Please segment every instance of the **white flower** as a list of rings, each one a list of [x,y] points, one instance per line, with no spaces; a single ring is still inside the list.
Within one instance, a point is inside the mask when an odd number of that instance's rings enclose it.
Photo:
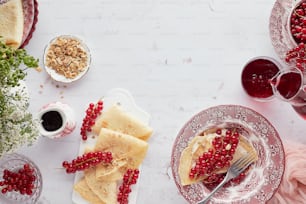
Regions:
[[[23,81],[26,75],[25,69],[38,67],[38,60],[27,54],[26,50],[22,49],[15,49],[4,43],[0,36],[0,110],[0,158],[3,154],[15,151],[18,148],[26,144],[31,144],[39,137],[37,122],[32,117],[28,110],[29,96],[26,90],[26,87]]]
[[[38,121],[36,121],[32,118],[32,114],[27,110],[28,106],[28,97],[26,93],[26,85],[22,83],[18,88],[15,87],[10,90],[4,90],[0,88],[1,92],[6,94],[7,102],[7,106],[2,115],[0,119],[0,158],[3,154],[12,152],[24,145],[31,145],[37,139],[39,135],[38,128]]]

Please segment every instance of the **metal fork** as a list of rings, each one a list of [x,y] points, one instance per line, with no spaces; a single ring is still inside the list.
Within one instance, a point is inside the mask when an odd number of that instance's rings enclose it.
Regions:
[[[207,203],[214,194],[226,183],[231,179],[236,177],[242,173],[248,166],[254,162],[256,157],[254,152],[252,153],[248,153],[244,155],[233,163],[228,170],[226,175],[222,182],[206,197],[197,203],[199,204],[203,204]]]

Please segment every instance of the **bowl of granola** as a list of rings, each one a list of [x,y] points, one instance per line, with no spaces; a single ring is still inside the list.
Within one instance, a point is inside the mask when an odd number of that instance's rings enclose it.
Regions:
[[[69,35],[61,35],[52,39],[48,44],[45,49],[43,57],[43,61],[46,72],[50,75],[52,79],[59,82],[68,83],[75,81],[83,77],[87,72],[90,66],[91,60],[90,50],[84,42],[79,38],[75,36]]]

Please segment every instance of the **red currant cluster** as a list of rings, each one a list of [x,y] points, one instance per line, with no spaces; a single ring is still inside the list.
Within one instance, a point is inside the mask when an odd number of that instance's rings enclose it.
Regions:
[[[0,185],[2,188],[1,192],[4,194],[8,192],[16,191],[23,195],[31,195],[33,194],[33,190],[35,187],[34,183],[36,179],[36,177],[34,174],[34,169],[28,164],[24,164],[23,168],[20,168],[20,169],[16,171],[12,171],[5,169],[3,172],[3,181],[0,181]]]
[[[225,135],[222,135],[222,129],[216,130],[217,137],[214,138],[212,142],[212,147],[208,151],[203,153],[197,160],[195,164],[191,169],[189,175],[190,179],[195,179],[205,175],[206,177],[203,182],[206,183],[210,183],[219,182],[223,179],[222,175],[214,173],[217,170],[230,166],[230,162],[233,158],[235,152],[239,142],[239,133],[235,131],[226,130]]]
[[[296,67],[302,71],[304,70],[304,66],[306,66],[306,48],[304,43],[298,43],[300,44],[296,47],[290,50],[286,53],[285,61],[288,63],[294,63]]]
[[[131,185],[133,185],[137,183],[137,180],[139,176],[139,170],[137,169],[128,169],[124,175],[122,184],[121,184],[119,188],[119,192],[117,196],[117,200],[119,203],[120,204],[128,204],[128,198],[129,194],[131,191]]]
[[[103,101],[101,100],[96,103],[98,104],[90,103],[89,106],[86,111],[86,115],[83,121],[80,133],[82,137],[83,140],[87,140],[87,132],[91,132],[92,131],[92,127],[95,123],[96,118],[100,115],[102,110],[103,110]]]
[[[306,2],[302,2],[299,6],[297,6],[295,10],[293,12],[290,18],[290,23],[291,23],[290,27],[291,33],[294,39],[297,43],[303,42],[306,43]]]
[[[77,157],[77,158],[72,160],[70,163],[67,161],[63,161],[62,165],[66,170],[67,173],[75,173],[76,171],[80,171],[84,170],[101,163],[102,162],[105,164],[111,163],[113,159],[112,154],[111,152],[103,152],[99,151],[97,152],[92,152],[86,153],[82,155]]]

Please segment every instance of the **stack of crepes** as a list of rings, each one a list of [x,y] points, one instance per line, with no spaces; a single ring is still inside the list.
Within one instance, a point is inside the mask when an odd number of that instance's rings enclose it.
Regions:
[[[117,199],[118,189],[125,173],[129,169],[137,169],[145,158],[148,147],[147,139],[152,135],[152,129],[146,124],[138,120],[128,113],[122,110],[120,106],[115,104],[103,112],[96,122],[93,128],[93,132],[98,135],[97,141],[94,148],[94,151],[99,151],[112,152],[113,160],[111,164],[100,164],[94,167],[84,171],[84,177],[79,182],[75,184],[74,189],[87,201],[92,204],[113,204],[117,203]]]
[[[19,48],[22,42],[24,25],[24,18],[22,0],[10,0],[5,3],[1,4],[0,5],[0,40],[2,40],[8,45],[15,48]]]
[[[284,174],[279,188],[276,193],[268,203],[269,204],[305,204],[306,202],[306,145],[302,144],[299,144],[292,142],[285,141],[284,144],[285,156],[285,160],[286,164]]]

